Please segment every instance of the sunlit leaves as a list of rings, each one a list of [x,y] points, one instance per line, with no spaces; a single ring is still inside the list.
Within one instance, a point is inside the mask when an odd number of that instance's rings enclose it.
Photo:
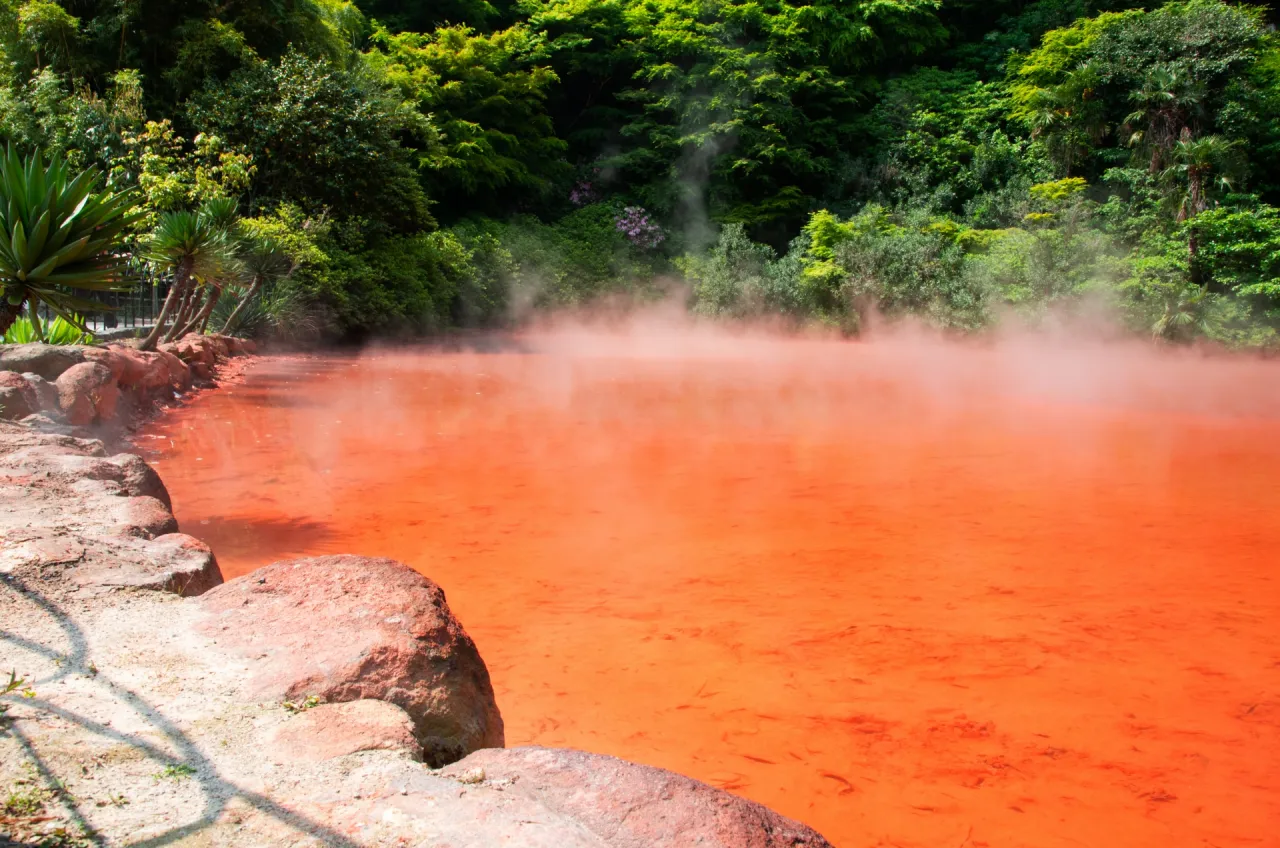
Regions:
[[[77,322],[73,312],[93,306],[72,292],[117,289],[124,279],[124,260],[119,251],[121,239],[134,219],[132,196],[101,191],[101,173],[93,168],[75,173],[61,156],[47,159],[38,153],[22,158],[11,147],[0,161],[0,292],[6,305],[13,307],[41,301],[71,322]]]

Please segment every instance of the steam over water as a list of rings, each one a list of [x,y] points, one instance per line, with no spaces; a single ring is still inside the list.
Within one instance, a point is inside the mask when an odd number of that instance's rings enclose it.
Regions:
[[[976,348],[905,336],[870,344],[796,341],[635,327],[615,334],[571,331],[527,335],[483,352],[400,351],[263,361],[242,385],[206,395],[157,424],[142,440],[170,489],[183,529],[211,543],[228,578],[288,555],[349,552],[399,558],[439,582],[488,663],[511,743],[583,747],[677,770],[768,804],[821,830],[838,846],[1280,845],[1280,365],[1157,353],[1143,348],[1014,341]]]

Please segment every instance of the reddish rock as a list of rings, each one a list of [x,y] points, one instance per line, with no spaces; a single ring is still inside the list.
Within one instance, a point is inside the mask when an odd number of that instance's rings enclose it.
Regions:
[[[159,501],[168,509],[172,510],[172,502],[166,487],[156,471],[140,457],[134,454],[119,454],[107,458],[106,462],[115,468],[116,472],[110,472],[110,478],[119,482],[124,492],[131,496],[144,496],[151,497]]]
[[[28,372],[35,373],[47,380],[54,380],[71,367],[84,361],[83,348],[78,346],[62,346],[39,343],[16,345],[0,345],[0,369],[22,373]]]
[[[11,371],[0,371],[0,387],[18,388],[27,391],[31,391],[31,385],[21,374]]]
[[[22,376],[16,372],[0,371],[0,418],[7,420],[19,420],[40,410],[39,397],[31,384]]]
[[[144,352],[125,347],[111,348],[123,364],[122,372],[116,378],[121,387],[127,387],[147,392],[165,388],[173,383],[170,364],[163,355],[157,352]]]
[[[386,701],[372,700],[360,700],[350,702],[320,705],[300,713],[276,729],[269,742],[282,759],[316,762],[366,750],[385,750],[402,751],[415,760],[421,759],[421,747],[415,739],[413,721],[403,709]]]
[[[44,411],[58,410],[59,406],[56,385],[37,374],[28,372],[23,374],[23,378],[35,393],[38,400],[38,411]]]
[[[0,387],[0,420],[19,421],[34,413],[23,392],[17,388],[5,387]]]
[[[188,364],[201,363],[212,368],[216,360],[215,348],[211,340],[207,337],[191,333],[176,342],[176,354]]]
[[[64,535],[49,535],[33,534],[28,538],[13,540],[4,539],[5,543],[0,546],[0,573],[9,573],[22,566],[32,565],[42,567],[53,565],[61,565],[79,562],[85,556],[85,545],[76,537]]]
[[[189,367],[174,353],[168,350],[158,349],[157,353],[164,363],[168,371],[169,382],[172,387],[180,391],[189,387],[191,382],[191,373]]]
[[[328,703],[368,699],[385,700],[404,708],[412,719],[427,762],[442,766],[478,749],[504,744],[503,726],[486,667],[469,636],[448,609],[443,590],[408,567],[392,560],[347,556],[330,556],[274,563],[209,592],[200,602],[209,614],[203,626],[209,634],[243,654],[251,663],[251,688],[262,700],[299,701],[313,695]]]
[[[82,348],[86,362],[95,362],[107,368],[111,373],[114,380],[121,382],[127,370],[128,363],[124,355],[116,350],[108,348],[86,346]]]
[[[167,592],[186,597],[198,596],[223,582],[221,571],[210,548],[199,540],[181,533],[171,532],[149,540],[124,538],[110,542],[99,540],[85,548],[93,554],[70,573],[69,580],[77,586],[104,591],[127,589]]]
[[[179,528],[176,519],[164,504],[154,497],[139,496],[123,498],[116,501],[110,514],[104,517],[103,524],[109,535],[128,536],[146,539],[153,539],[166,534],[176,533]]]
[[[28,480],[34,478],[61,483],[68,486],[84,480],[105,482],[112,493],[128,497],[146,497],[159,501],[166,510],[171,507],[170,496],[157,473],[139,456],[131,454],[120,454],[110,457],[87,454],[77,441],[69,439],[62,443],[52,441],[16,449],[0,458],[0,480]]]
[[[214,354],[215,360],[225,360],[231,356],[230,346],[226,337],[218,335],[210,335],[203,338],[211,348]]]
[[[250,340],[228,336],[223,337],[228,345],[231,355],[236,356],[252,355],[256,353],[257,349],[257,344]]]
[[[505,794],[528,798],[553,813],[575,822],[610,848],[785,848],[832,848],[828,842],[811,828],[778,814],[765,807],[678,774],[605,756],[572,750],[527,747],[511,749],[478,751],[440,773],[463,783],[483,787],[501,787]]]
[[[99,363],[84,362],[73,366],[61,374],[55,382],[59,398],[59,405],[68,422],[74,426],[83,426],[98,420],[107,420],[114,416],[119,392],[110,370]]]

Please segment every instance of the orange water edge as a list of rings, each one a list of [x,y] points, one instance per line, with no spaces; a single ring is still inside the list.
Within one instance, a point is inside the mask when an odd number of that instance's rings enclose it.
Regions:
[[[228,578],[288,555],[349,552],[400,558],[440,583],[489,666],[510,743],[581,747],[675,770],[765,803],[847,846],[1280,845],[1280,364],[1167,357],[1131,349],[962,348],[937,342],[876,345],[756,340],[690,343],[531,336],[493,353],[413,351],[263,360],[242,384],[206,395],[153,425],[140,440],[168,485],[183,529],[211,543]]]

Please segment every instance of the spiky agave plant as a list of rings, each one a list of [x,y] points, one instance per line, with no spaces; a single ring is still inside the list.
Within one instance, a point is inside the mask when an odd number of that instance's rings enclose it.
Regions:
[[[234,331],[245,308],[259,293],[265,283],[273,282],[288,276],[294,271],[294,265],[283,245],[275,239],[268,237],[248,239],[245,243],[241,253],[241,258],[249,283],[240,300],[223,325],[221,332],[225,334]]]
[[[145,246],[146,260],[160,270],[172,273],[173,281],[155,325],[142,344],[142,350],[154,350],[170,318],[177,318],[176,310],[193,296],[195,287],[199,281],[209,279],[220,273],[232,252],[225,227],[211,217],[188,211],[163,213]]]
[[[138,219],[131,193],[100,191],[101,175],[96,167],[74,174],[61,156],[44,157],[39,150],[23,158],[10,146],[0,161],[0,335],[5,333],[26,307],[35,322],[39,303],[43,302],[59,317],[83,330],[75,311],[101,310],[101,304],[75,295],[71,291],[107,291],[127,289],[126,261],[119,248],[127,228]]]

